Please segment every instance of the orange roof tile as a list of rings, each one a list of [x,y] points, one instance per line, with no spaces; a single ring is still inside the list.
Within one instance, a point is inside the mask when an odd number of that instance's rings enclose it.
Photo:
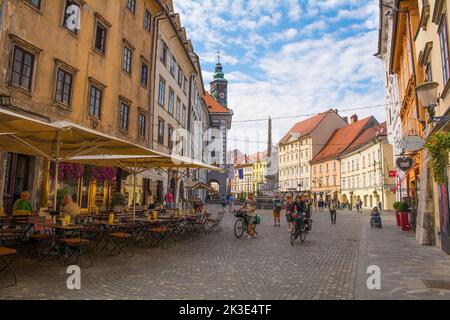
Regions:
[[[206,92],[203,98],[207,106],[209,112],[212,113],[229,113],[230,111],[229,109],[222,105],[213,98],[210,94]]]
[[[301,135],[299,136],[303,136],[311,133],[325,117],[329,112],[333,112],[335,111],[330,109],[329,111],[321,113],[317,115],[300,122],[296,123],[289,131],[281,140],[282,141],[289,137],[290,134],[297,133]]]
[[[359,137],[363,130],[379,124],[378,123],[375,118],[372,116],[367,118],[348,125],[342,128],[336,130],[331,137],[324,147],[314,158],[311,162],[316,162],[330,159],[336,157],[348,149],[351,144]]]

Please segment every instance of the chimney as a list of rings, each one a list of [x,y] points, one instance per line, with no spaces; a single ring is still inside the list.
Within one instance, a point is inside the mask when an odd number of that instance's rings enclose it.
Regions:
[[[347,124],[349,121],[348,117],[343,117],[344,120]]]
[[[358,116],[355,114],[351,116],[351,123],[349,124],[352,124],[358,121]]]

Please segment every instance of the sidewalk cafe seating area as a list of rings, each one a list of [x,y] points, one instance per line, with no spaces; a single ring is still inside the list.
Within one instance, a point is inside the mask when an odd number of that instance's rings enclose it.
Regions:
[[[17,211],[7,214],[0,207],[0,281],[7,272],[12,278],[14,285],[17,281],[13,263],[16,255],[25,251],[27,256],[35,258],[36,263],[52,258],[64,265],[76,264],[82,267],[93,266],[97,257],[104,252],[111,256],[122,255],[127,258],[134,255],[133,248],[137,246],[169,248],[175,246],[177,241],[199,239],[213,231],[220,231],[221,216],[214,217],[206,213],[193,213],[170,210],[151,212],[136,206],[136,177],[148,170],[184,170],[177,179],[188,174],[189,170],[205,169],[219,172],[223,169],[188,158],[164,154],[144,147],[68,121],[45,122],[0,108],[0,151],[21,154],[43,158],[53,163],[55,168],[53,180],[53,207],[57,207],[59,183],[59,164],[64,162],[122,168],[133,176],[133,204],[131,212],[101,213],[97,209],[72,221],[60,212],[52,210],[43,210],[37,215],[32,215],[27,211]]]
[[[54,261],[62,266],[66,266],[75,264],[81,267],[93,267],[97,258],[107,259],[108,256],[123,256],[124,259],[134,257],[134,248],[158,248],[165,250],[175,246],[177,242],[198,240],[212,233],[222,231],[221,224],[224,212],[213,215],[209,213],[194,213],[162,209],[157,211],[140,210],[136,217],[128,212],[87,214],[67,223],[66,219],[59,219],[55,222],[53,216],[0,216],[0,278],[5,276],[12,277],[12,285],[16,284],[17,280],[13,262],[17,255],[22,255],[38,263],[44,261]]]

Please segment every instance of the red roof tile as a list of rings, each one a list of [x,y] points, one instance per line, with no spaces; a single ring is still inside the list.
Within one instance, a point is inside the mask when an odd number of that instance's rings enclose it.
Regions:
[[[365,130],[359,135],[347,149],[346,152],[350,152],[359,148],[368,143],[377,137],[381,135],[386,135],[387,133],[386,123],[384,123],[372,127]]]
[[[321,113],[317,115],[307,119],[294,125],[289,131],[281,140],[282,142],[292,134],[295,133],[301,134],[299,135],[302,136],[310,134],[318,125],[325,117],[329,112],[334,112],[334,111],[330,109],[329,111]]]
[[[335,131],[327,143],[321,151],[316,155],[312,161],[316,162],[329,159],[336,157],[340,154],[347,150],[352,143],[358,138],[363,131],[363,129],[366,129],[379,124],[373,116],[367,118],[348,125]]]
[[[207,106],[209,112],[212,113],[229,113],[230,111],[229,109],[222,105],[213,98],[210,94],[206,92],[203,98]]]

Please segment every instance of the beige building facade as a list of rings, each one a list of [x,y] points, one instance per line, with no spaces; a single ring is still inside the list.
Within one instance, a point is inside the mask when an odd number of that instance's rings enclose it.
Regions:
[[[363,209],[371,209],[376,206],[383,210],[392,210],[395,199],[395,195],[392,190],[395,183],[395,177],[389,178],[389,171],[395,170],[393,159],[393,147],[388,143],[385,128],[380,126],[376,126],[367,130],[350,146],[348,151],[341,155],[341,202],[348,203],[353,207],[361,200]]]
[[[312,170],[310,162],[322,148],[336,129],[347,125],[346,121],[342,118],[333,110],[330,110],[296,124],[282,139],[279,144],[279,190],[284,192],[289,191],[311,192],[312,186]]]

